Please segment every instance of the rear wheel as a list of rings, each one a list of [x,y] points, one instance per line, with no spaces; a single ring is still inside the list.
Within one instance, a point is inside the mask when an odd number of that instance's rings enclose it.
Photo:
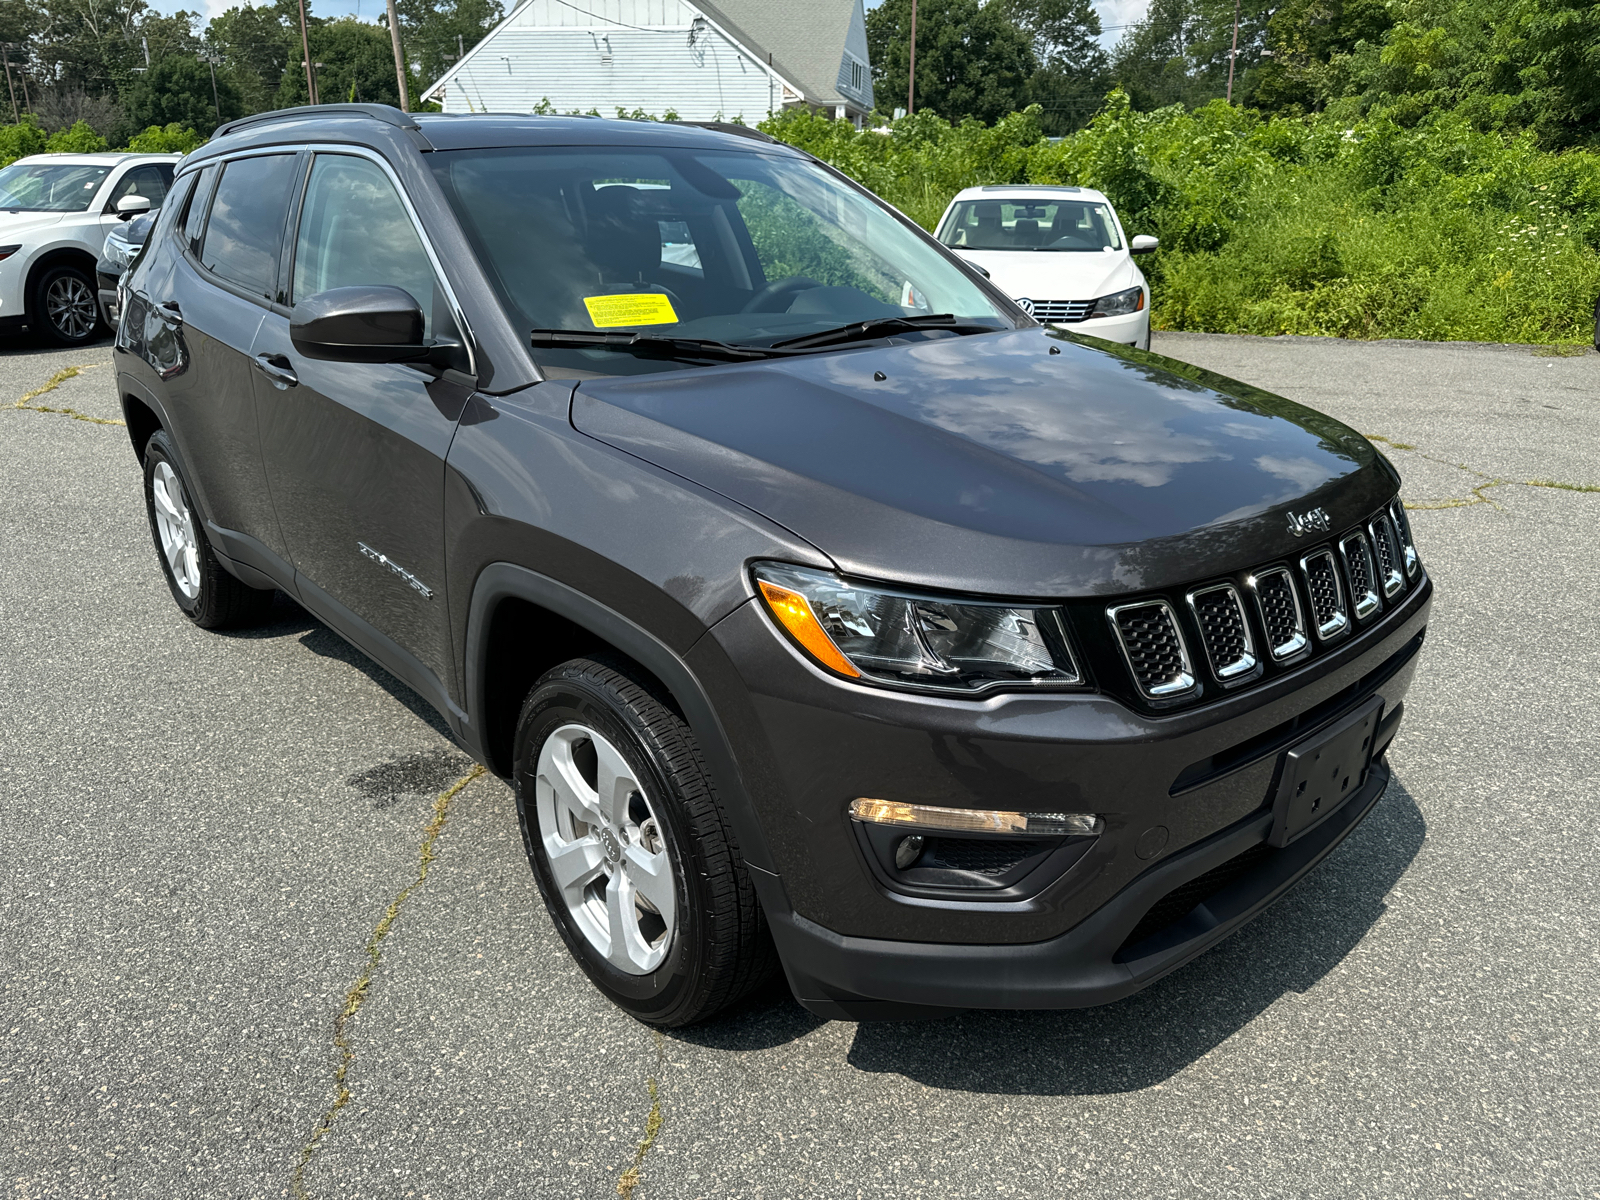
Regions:
[[[653,1025],[676,1027],[703,1020],[736,1001],[772,975],[777,959],[748,875],[705,769],[694,734],[658,693],[624,660],[575,659],[546,673],[526,700],[517,729],[514,782],[526,849],[543,899],[570,952],[597,987],[626,1012]]]
[[[104,329],[96,282],[93,276],[76,266],[62,265],[45,270],[37,281],[29,318],[34,330],[48,340],[61,345],[81,345],[99,336]]]
[[[145,494],[149,519],[160,564],[173,598],[181,610],[200,627],[210,629],[237,628],[261,623],[272,607],[275,592],[249,587],[227,571],[218,560],[207,539],[201,519],[177,462],[171,441],[163,430],[150,437],[145,450]]]

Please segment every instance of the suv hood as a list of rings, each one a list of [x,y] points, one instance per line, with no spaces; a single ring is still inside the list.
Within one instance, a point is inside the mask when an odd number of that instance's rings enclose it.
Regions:
[[[1289,531],[1286,513],[1321,505],[1339,529],[1366,518],[1395,492],[1399,477],[1355,430],[1295,403],[1158,356],[1075,335],[1036,328],[895,344],[772,361],[582,382],[573,393],[572,420],[579,430],[737,501],[812,542],[848,574],[924,587],[1021,598],[1120,593],[1172,586],[1254,566],[1305,548]]]
[[[1133,286],[1138,280],[1128,251],[1091,253],[1078,252],[973,251],[956,249],[955,253],[988,271],[992,282],[1012,297],[1055,301],[1092,300]]]

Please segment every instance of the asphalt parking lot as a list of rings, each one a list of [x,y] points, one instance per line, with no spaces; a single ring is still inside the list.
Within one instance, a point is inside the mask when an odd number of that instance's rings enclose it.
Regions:
[[[1428,646],[1392,756],[1396,780],[1368,822],[1284,901],[1217,950],[1126,1002],[1085,1012],[966,1014],[936,1023],[860,1026],[812,1018],[776,989],[718,1023],[662,1036],[612,1010],[569,961],[536,896],[505,785],[477,776],[419,699],[282,598],[275,623],[244,635],[208,635],[179,618],[157,570],[133,456],[117,419],[107,347],[48,353],[19,342],[0,345],[0,640],[0,792],[7,843],[0,871],[0,1193],[12,1200],[52,1197],[561,1197],[708,1198],[1600,1196],[1600,752],[1600,356],[1543,357],[1524,348],[1156,335],[1156,349],[1311,403],[1378,437],[1404,474],[1415,530],[1438,589]]]

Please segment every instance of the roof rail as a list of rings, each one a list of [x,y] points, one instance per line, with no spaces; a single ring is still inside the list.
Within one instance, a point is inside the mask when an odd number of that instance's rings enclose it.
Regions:
[[[663,123],[668,123],[705,129],[721,133],[739,136],[774,144],[778,144],[779,140],[755,128],[737,123],[717,121],[690,121],[678,120]]]
[[[363,117],[380,121],[411,133],[422,149],[432,149],[420,129],[413,115],[389,105],[379,104],[331,104],[292,107],[253,115],[231,121],[217,128],[212,137],[216,139],[243,129],[272,122],[310,117]]]

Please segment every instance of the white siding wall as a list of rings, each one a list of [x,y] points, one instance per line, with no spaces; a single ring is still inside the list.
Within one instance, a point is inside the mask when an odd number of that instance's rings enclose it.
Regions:
[[[751,125],[782,105],[781,87],[764,65],[753,61],[713,29],[703,28],[692,47],[687,43],[696,11],[677,0],[584,0],[579,7],[615,23],[604,22],[553,0],[530,0],[471,54],[443,87],[442,105],[447,112],[527,112],[547,99],[557,112],[598,110],[604,117],[638,108],[658,117],[670,109],[688,121],[740,117]]]

